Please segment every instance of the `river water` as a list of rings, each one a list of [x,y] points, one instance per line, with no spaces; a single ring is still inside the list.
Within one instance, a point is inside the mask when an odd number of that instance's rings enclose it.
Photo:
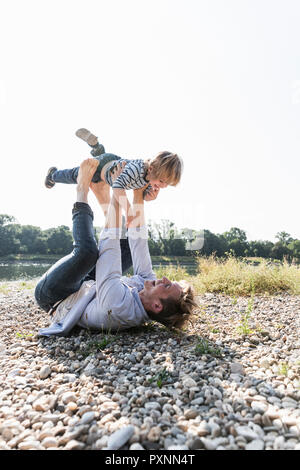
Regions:
[[[28,262],[21,262],[6,262],[0,263],[0,282],[7,281],[19,280],[23,279],[28,280],[41,277],[50,267],[54,263]],[[193,274],[196,267],[189,265],[180,265],[186,269],[188,273]],[[159,268],[159,264],[154,264],[152,268]],[[175,264],[172,266],[178,266]]]
[[[26,280],[32,279],[40,277],[48,270],[52,263],[46,263],[24,262],[9,262],[5,263],[0,263],[0,281],[8,281],[25,279]]]

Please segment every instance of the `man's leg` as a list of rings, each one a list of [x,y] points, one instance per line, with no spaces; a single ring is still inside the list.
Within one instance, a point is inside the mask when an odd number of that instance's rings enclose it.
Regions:
[[[91,180],[98,163],[95,159],[89,158],[82,163],[78,174],[77,195],[77,201],[74,205],[73,210],[73,228],[74,248],[71,254],[67,255],[56,263],[47,271],[39,282],[36,287],[35,294],[36,299],[41,308],[47,311],[57,302],[65,298],[79,289],[85,277],[91,270],[97,261],[98,255],[98,248],[94,237],[93,222],[93,213],[88,203],[88,193]]]
[[[91,182],[90,187],[96,198],[104,214],[105,219],[106,218],[107,212],[110,202],[110,187],[106,182],[102,181],[101,181],[97,183],[95,183]]]

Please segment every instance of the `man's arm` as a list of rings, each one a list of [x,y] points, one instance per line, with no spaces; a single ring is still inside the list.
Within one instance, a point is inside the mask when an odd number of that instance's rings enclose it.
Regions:
[[[110,202],[108,209],[107,216],[106,214],[105,228],[108,229],[116,229],[120,227],[121,226],[121,222],[120,215],[121,217],[120,205],[118,200],[114,193],[113,193],[111,197]]]
[[[145,187],[140,189],[138,189],[134,190],[133,198],[132,211],[132,216],[131,220],[128,221],[128,228],[136,228],[141,227],[145,225],[144,206],[144,202],[143,195]]]
[[[99,257],[96,266],[96,286],[99,305],[101,309],[109,308],[121,302],[124,295],[125,288],[120,279],[122,275],[120,243],[121,227],[121,211],[120,206],[114,194],[112,194],[106,216],[105,227],[100,235],[99,248]]]
[[[113,188],[112,190],[115,198],[118,202],[121,207],[125,212],[127,221],[131,219],[132,215],[132,208],[126,194],[126,190],[125,189]]]
[[[151,259],[148,244],[148,231],[145,222],[143,192],[144,188],[134,190],[132,210],[133,212],[133,217],[128,224],[128,237],[133,263],[134,275],[138,275],[145,279],[155,279],[156,277],[153,271]]]

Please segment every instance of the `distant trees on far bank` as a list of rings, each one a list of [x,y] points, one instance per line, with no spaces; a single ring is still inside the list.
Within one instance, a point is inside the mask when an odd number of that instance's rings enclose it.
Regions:
[[[190,229],[178,230],[173,222],[164,220],[159,223],[148,223],[150,254],[160,256],[187,256],[202,255],[207,256],[214,254],[218,257],[223,257],[230,254],[237,257],[258,257],[282,260],[286,258],[289,261],[300,262],[300,240],[292,238],[290,234],[283,231],[276,234],[277,243],[265,240],[248,241],[244,230],[234,227],[222,234],[215,234],[207,230],[199,232]],[[21,225],[16,222],[15,217],[0,213],[0,257],[12,254],[47,254],[64,255],[70,253],[73,248],[73,240],[72,233],[68,227],[64,225],[44,230],[39,227],[30,225]],[[200,236],[203,238],[203,245],[200,250],[194,251],[188,249],[190,241]],[[96,229],[95,233],[96,239],[100,229]]]
[[[15,223],[14,217],[0,214],[0,256],[5,256],[11,254],[52,254],[63,255],[72,251],[73,243],[73,238],[69,227],[63,225],[55,228],[44,230],[36,226],[28,225],[22,225]]]
[[[230,231],[216,235],[207,230],[204,230],[204,245],[201,254],[206,255],[210,255],[214,253],[218,256],[225,256],[229,253],[237,257],[258,257],[282,260],[286,258],[289,261],[300,262],[300,240],[294,239],[288,234],[285,232],[278,232],[275,237],[278,241],[275,243],[265,240],[261,240],[249,241],[247,240],[245,231],[235,227],[230,229]]]

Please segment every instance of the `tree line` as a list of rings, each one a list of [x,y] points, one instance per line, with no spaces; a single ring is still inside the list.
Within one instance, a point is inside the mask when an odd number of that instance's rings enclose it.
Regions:
[[[277,241],[274,243],[267,240],[254,240],[248,241],[245,231],[237,227],[233,227],[228,231],[221,234],[215,234],[206,229],[200,232],[188,229],[183,229],[180,233],[171,221],[164,221],[160,224],[149,225],[148,227],[151,238],[149,242],[150,249],[150,253],[154,255],[180,255],[193,256],[198,255],[207,256],[214,255],[218,257],[225,257],[229,255],[237,257],[258,257],[281,260],[286,259],[290,262],[300,263],[300,240],[292,238],[291,235],[284,231],[278,232],[275,237]],[[203,240],[203,246],[198,250],[189,250],[190,242],[197,238]],[[164,236],[169,233],[169,236]]]
[[[215,234],[208,230],[200,232],[190,229],[178,230],[173,222],[165,220],[158,223],[148,223],[150,254],[160,256],[188,256],[203,255],[208,256],[214,254],[218,257],[223,257],[229,254],[238,257],[257,257],[300,262],[300,240],[292,238],[290,234],[283,231],[276,234],[276,243],[266,240],[248,241],[245,230],[235,227],[221,234]],[[12,254],[44,254],[64,255],[72,251],[73,245],[72,233],[68,227],[64,225],[43,230],[39,227],[31,225],[21,225],[16,222],[15,217],[0,213],[0,257]],[[191,249],[194,239],[202,239],[201,249]],[[100,229],[99,227],[95,232],[95,236],[98,241]]]

